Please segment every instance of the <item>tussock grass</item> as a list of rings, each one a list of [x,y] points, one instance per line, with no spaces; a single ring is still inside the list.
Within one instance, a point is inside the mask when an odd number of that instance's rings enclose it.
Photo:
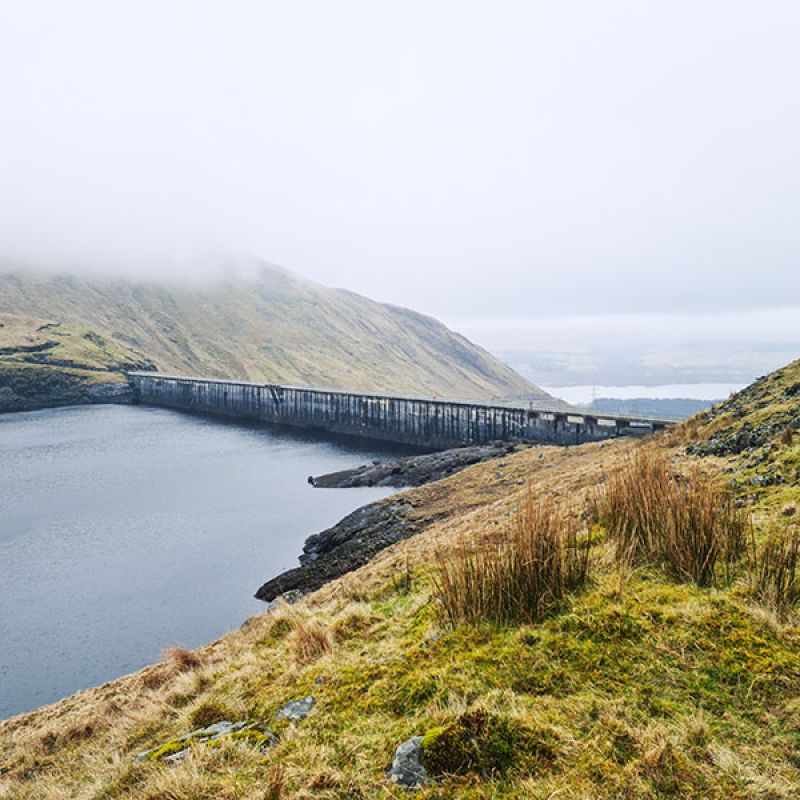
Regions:
[[[529,491],[507,530],[498,535],[487,536],[476,544],[463,541],[452,551],[439,551],[436,556],[437,575],[434,579],[437,597],[446,622],[453,626],[463,622],[472,624],[487,621],[503,624],[536,621],[569,593],[586,583],[589,572],[589,547],[579,541],[580,528],[576,520],[552,500],[540,500]]]
[[[381,620],[368,604],[351,602],[346,605],[337,615],[333,622],[332,629],[335,642],[346,642],[352,639],[365,636],[371,627]]]
[[[331,649],[332,639],[329,627],[316,619],[298,620],[291,636],[291,643],[294,659],[298,666],[305,666],[315,662]]]
[[[693,581],[700,586],[710,586],[723,571],[726,580],[730,575],[730,568],[744,551],[748,518],[746,509],[736,507],[733,496],[694,468],[686,476],[673,472],[665,456],[652,448],[639,448],[601,487],[594,498],[592,514],[595,522],[606,529],[615,546],[618,560],[640,564],[653,564],[663,567],[674,578]]]
[[[774,611],[783,620],[800,602],[800,527],[792,525],[785,530],[771,533],[760,546],[752,535],[748,555],[748,576],[750,593],[757,601]]]
[[[185,673],[193,673],[200,669],[205,662],[203,657],[199,652],[176,646],[164,649],[161,653],[161,663],[145,670],[141,678],[142,685],[145,689],[155,691],[172,682],[178,676]]]
[[[176,646],[165,649],[163,654],[165,660],[169,662],[178,672],[185,672],[195,670],[202,666],[205,661],[199,652]]]
[[[286,769],[280,764],[273,764],[270,768],[267,776],[265,788],[263,794],[263,800],[281,800],[284,796],[286,785]]]

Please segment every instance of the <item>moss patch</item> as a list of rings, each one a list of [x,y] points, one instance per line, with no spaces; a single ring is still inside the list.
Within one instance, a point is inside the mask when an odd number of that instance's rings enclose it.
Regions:
[[[232,720],[234,716],[233,712],[225,705],[212,701],[208,701],[200,704],[191,711],[189,718],[190,725],[194,728],[205,728],[215,723],[227,720]]]
[[[421,745],[421,761],[430,775],[436,777],[474,773],[486,776],[504,772],[514,764],[529,760],[531,756],[553,758],[553,744],[536,737],[532,731],[516,721],[479,710],[463,714],[442,726],[432,728],[424,735]]]

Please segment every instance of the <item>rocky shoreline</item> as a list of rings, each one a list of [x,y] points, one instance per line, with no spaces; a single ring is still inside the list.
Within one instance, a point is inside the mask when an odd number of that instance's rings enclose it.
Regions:
[[[299,596],[320,588],[325,584],[365,564],[382,550],[394,543],[410,537],[419,532],[422,528],[406,517],[412,506],[400,498],[392,498],[361,507],[330,528],[307,539],[300,558],[301,566],[285,571],[262,585],[255,594],[256,598],[269,602],[282,595]]]
[[[135,397],[131,384],[121,382],[85,383],[78,380],[64,380],[41,391],[25,386],[21,388],[0,376],[0,413],[11,413],[56,408],[67,406],[98,404],[133,404]]]
[[[281,596],[297,597],[320,588],[325,584],[364,565],[384,549],[395,543],[421,533],[433,520],[410,519],[413,506],[403,494],[363,506],[345,517],[335,525],[307,539],[300,557],[300,566],[284,572],[263,584],[255,594],[256,598],[270,602]],[[516,446],[503,443],[460,448],[419,456],[412,456],[389,462],[375,462],[357,468],[308,479],[316,488],[345,488],[369,486],[414,487],[438,480],[474,464],[503,456],[514,451]]]
[[[371,464],[352,469],[309,478],[309,482],[318,488],[394,487],[398,488],[419,486],[446,477],[474,464],[514,452],[515,445],[500,441],[489,444],[457,448],[421,455],[405,457],[394,461],[383,461],[375,460]]]

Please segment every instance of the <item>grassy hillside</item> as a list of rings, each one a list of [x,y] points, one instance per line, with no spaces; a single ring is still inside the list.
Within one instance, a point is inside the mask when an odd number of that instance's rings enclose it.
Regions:
[[[800,494],[795,468],[800,451],[796,362],[720,407],[648,442],[616,441],[578,447],[525,449],[404,494],[425,531],[386,550],[370,564],[298,602],[249,620],[241,629],[196,652],[174,651],[160,664],[0,725],[0,796],[11,798],[258,798],[399,798],[413,795],[385,778],[397,746],[413,736],[422,736],[421,753],[430,781],[412,796],[431,798],[794,798],[800,795],[800,633],[797,517]],[[176,738],[221,719],[260,725],[209,743]],[[757,449],[718,453],[713,443],[747,429],[771,431]],[[275,716],[288,700],[314,697],[308,717],[294,721]],[[786,482],[750,482],[767,445],[767,460]],[[163,758],[189,747],[177,764]]]
[[[433,319],[403,308],[376,303],[351,292],[329,289],[301,279],[280,268],[262,264],[257,278],[221,280],[201,285],[133,282],[107,279],[25,274],[0,274],[0,313],[51,321],[80,332],[86,341],[89,334],[104,342],[109,362],[144,359],[166,372],[370,391],[476,399],[543,396],[542,392],[480,348]],[[94,363],[97,352],[86,354]]]
[[[726,458],[730,463],[728,470],[735,469],[738,489],[752,498],[761,498],[775,506],[795,498],[800,471],[800,389],[800,359],[762,378],[723,403],[691,420],[682,430],[683,440],[689,444],[689,452],[700,456]]]
[[[125,384],[124,369],[152,369],[153,363],[129,346],[101,336],[92,330],[52,321],[10,314],[0,314],[0,411],[25,409],[58,404],[89,402]]]

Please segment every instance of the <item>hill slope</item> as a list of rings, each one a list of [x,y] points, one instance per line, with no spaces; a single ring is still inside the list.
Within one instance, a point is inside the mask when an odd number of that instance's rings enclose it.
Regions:
[[[743,494],[759,501],[759,505],[781,506],[787,502],[798,501],[798,484],[800,480],[800,358],[768,375],[762,377],[724,402],[694,417],[674,433],[688,444],[688,453],[706,458],[715,457],[724,460],[735,477],[731,479]]]
[[[99,339],[114,350],[108,364],[148,362],[164,372],[379,392],[473,399],[547,396],[481,348],[431,318],[403,308],[377,303],[348,291],[325,288],[263,263],[257,278],[222,280],[202,285],[150,283],[72,276],[0,274],[0,313],[37,320],[33,333],[47,333],[47,323],[58,323]],[[8,361],[14,357],[13,344],[4,341],[6,329],[0,328],[0,350]]]
[[[781,575],[782,586],[797,583],[793,609],[781,615],[755,589],[764,572],[761,546],[769,530],[790,538],[800,497],[797,468],[800,436],[794,435],[800,410],[797,361],[718,408],[646,442],[618,440],[575,448],[527,448],[402,495],[421,533],[384,551],[369,564],[296,603],[249,620],[241,629],[194,653],[179,652],[156,666],[0,725],[0,790],[10,798],[86,797],[189,800],[204,797],[250,800],[300,798],[593,798],[788,799],[800,796],[800,576]],[[649,452],[668,460],[671,486],[733,486],[737,501],[751,495],[750,461],[760,450],[720,455],[688,455],[717,436],[769,425],[768,454],[785,480],[758,484],[753,511],[756,527],[752,547],[733,555],[710,583],[697,583],[657,562],[618,560],[609,527],[594,526],[582,542],[591,552],[591,579],[537,619],[523,623],[448,623],[442,612],[441,553],[448,564],[464,545],[507,541],[508,522],[527,499],[548,496],[566,510],[563,525],[578,523],[634,455]],[[385,779],[398,744],[421,734],[432,781],[414,795]],[[178,762],[161,759],[188,747],[178,736],[221,719],[260,722],[279,736],[274,742],[258,727],[211,742],[193,741]],[[276,713],[288,701],[307,697],[315,701],[306,719],[276,719]],[[136,753],[159,748],[137,762]]]
[[[130,369],[153,369],[153,363],[126,345],[101,336],[94,331],[61,323],[11,314],[0,314],[0,411],[34,409],[42,407],[100,401],[130,399],[131,393],[122,371]]]

